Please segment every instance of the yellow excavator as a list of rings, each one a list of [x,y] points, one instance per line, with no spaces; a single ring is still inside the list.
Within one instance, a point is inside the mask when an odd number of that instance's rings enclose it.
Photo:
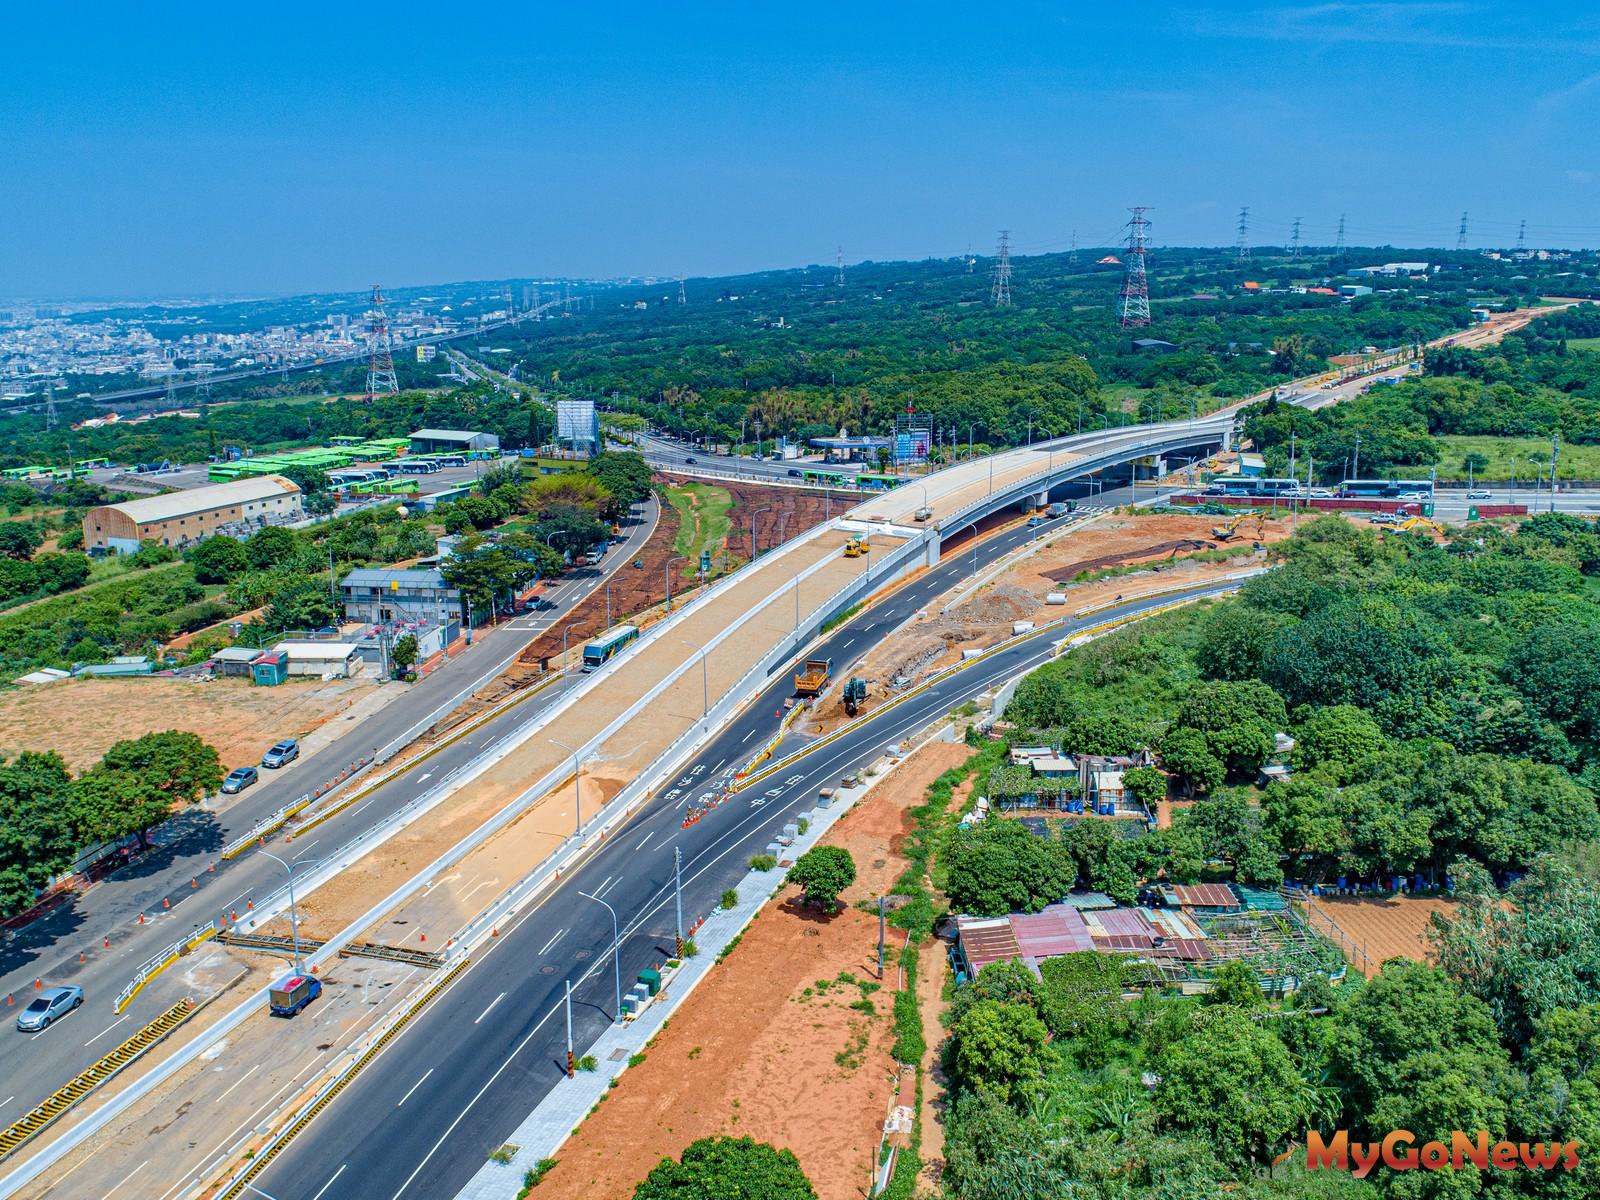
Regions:
[[[1446,536],[1446,530],[1442,526],[1430,519],[1415,515],[1400,522],[1393,527],[1400,531],[1407,531],[1419,528],[1425,528],[1442,536]]]
[[[1223,525],[1212,528],[1211,535],[1215,540],[1224,542],[1229,541],[1236,537],[1239,526],[1252,518],[1257,522],[1256,539],[1259,540],[1264,531],[1266,513],[1259,511],[1248,511],[1237,514]]]

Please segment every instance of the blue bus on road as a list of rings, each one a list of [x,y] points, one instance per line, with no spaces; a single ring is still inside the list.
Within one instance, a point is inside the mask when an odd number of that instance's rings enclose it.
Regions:
[[[582,658],[582,672],[587,673],[598,668],[608,661],[639,636],[639,629],[632,625],[621,625],[584,646]]]

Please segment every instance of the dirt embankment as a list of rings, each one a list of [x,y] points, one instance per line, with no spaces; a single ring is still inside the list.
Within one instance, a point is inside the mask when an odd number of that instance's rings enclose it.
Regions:
[[[935,605],[900,632],[881,641],[856,664],[835,664],[836,685],[806,720],[805,733],[822,734],[849,720],[842,706],[842,682],[853,675],[865,680],[869,689],[865,711],[960,660],[962,651],[991,647],[1011,636],[1016,622],[1041,624],[1120,599],[1220,578],[1249,566],[1256,557],[1255,543],[1265,545],[1291,536],[1291,523],[1285,518],[1241,523],[1234,538],[1224,542],[1211,534],[1219,518],[1176,514],[1114,514],[1076,531],[1056,536],[1037,552],[1024,557],[973,593],[967,593],[947,608]],[[1224,559],[1209,562],[1182,556],[1219,549],[1233,551]],[[1046,595],[1064,593],[1065,605],[1046,605]],[[1073,583],[1081,573],[1095,574],[1109,570],[1117,573]],[[946,558],[962,552],[958,548],[945,550]]]
[[[877,919],[853,907],[827,919],[797,905],[791,887],[753,922],[732,954],[704,981],[648,1049],[644,1063],[625,1071],[618,1085],[557,1154],[558,1164],[538,1187],[540,1200],[584,1200],[627,1196],[656,1163],[703,1136],[747,1136],[793,1150],[822,1200],[852,1200],[865,1194],[884,1118],[896,1090],[892,1046],[893,965],[883,987],[875,987]],[[858,880],[843,897],[847,903],[880,895],[906,866],[901,850],[911,830],[910,809],[920,804],[932,779],[973,752],[963,745],[940,743],[921,750],[832,828],[824,842],[849,848],[858,866]]]

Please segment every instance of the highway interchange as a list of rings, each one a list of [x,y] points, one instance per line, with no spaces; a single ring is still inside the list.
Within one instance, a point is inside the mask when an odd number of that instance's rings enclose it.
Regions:
[[[547,594],[555,609],[525,613],[493,630],[478,630],[477,643],[329,745],[280,771],[262,771],[262,780],[221,813],[191,810],[170,823],[158,849],[134,866],[123,868],[0,944],[0,991],[24,999],[39,978],[48,986],[71,983],[85,987],[85,1006],[39,1034],[0,1039],[0,1126],[9,1123],[184,995],[179,973],[158,978],[118,1017],[111,1004],[141,962],[194,927],[276,890],[283,883],[283,870],[270,859],[248,853],[230,862],[218,862],[219,849],[274,811],[437,714],[442,714],[505,669],[526,646],[637,554],[654,527],[658,510],[653,497],[640,507],[626,529],[627,541],[607,554],[598,567],[573,572]],[[349,841],[472,760],[490,744],[536,720],[578,677],[563,677],[440,751],[418,769],[404,772],[296,843],[297,855],[315,857]]]
[[[613,1006],[612,931],[608,912],[579,893],[589,892],[613,904],[622,919],[621,960],[623,983],[672,954],[675,934],[671,884],[674,847],[682,850],[685,921],[710,912],[722,890],[743,879],[750,856],[762,851],[793,815],[815,806],[817,791],[882,755],[886,746],[930,723],[988,686],[1047,660],[1076,629],[1166,604],[1171,598],[1147,598],[1067,623],[1058,630],[1011,646],[873,718],[683,829],[685,806],[722,789],[775,733],[792,684],[784,671],[679,772],[671,789],[617,832],[559,888],[496,939],[253,1183],[280,1200],[312,1200],[337,1176],[339,1196],[384,1199],[453,1196],[542,1096],[563,1079],[566,1045],[559,1003],[567,979],[574,983],[576,1044],[580,1056],[608,1024]],[[817,652],[832,657],[838,670],[972,572],[973,556],[962,551],[832,632]],[[1040,529],[1015,529],[978,543],[979,567],[1030,539],[1052,531],[1059,521]]]

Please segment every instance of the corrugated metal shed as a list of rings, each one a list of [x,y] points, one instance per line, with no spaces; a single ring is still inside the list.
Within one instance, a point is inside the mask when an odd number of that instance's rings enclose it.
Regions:
[[[251,501],[298,493],[300,489],[290,479],[277,475],[265,475],[259,477],[239,480],[107,505],[139,525],[186,516]]]
[[[1092,930],[1097,926],[1106,935],[1135,935],[1149,939],[1156,936],[1156,928],[1141,909],[1116,908],[1111,910],[1091,912],[1086,918]]]
[[[1190,885],[1165,885],[1160,889],[1163,898],[1167,904],[1182,907],[1193,907],[1235,909],[1242,907],[1240,897],[1225,883]]]
[[[1084,918],[1076,909],[1064,904],[1049,905],[1038,914],[1013,914],[1009,920],[1016,942],[1025,958],[1039,960],[1076,952],[1092,951],[1095,947]]]
[[[990,963],[1008,961],[1022,956],[1008,918],[977,918],[962,916],[957,918],[958,936],[962,954],[974,974]]]

